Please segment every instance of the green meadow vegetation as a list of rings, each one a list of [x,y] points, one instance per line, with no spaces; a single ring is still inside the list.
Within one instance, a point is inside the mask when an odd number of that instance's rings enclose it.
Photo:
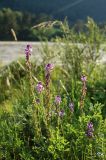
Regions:
[[[42,53],[43,61],[38,67],[35,62],[30,62],[30,57],[33,52],[33,47],[27,44],[25,51],[25,59],[21,59],[6,66],[0,68],[0,160],[106,160],[106,71],[106,65],[98,60],[101,58],[100,46],[106,41],[103,33],[92,19],[89,17],[83,32],[83,30],[76,34],[75,28],[70,29],[67,20],[63,23],[57,21],[52,24],[48,25],[48,27],[59,26],[64,34],[61,36],[57,36],[51,40],[54,42],[53,48],[49,46],[45,37],[45,43],[42,42]]]

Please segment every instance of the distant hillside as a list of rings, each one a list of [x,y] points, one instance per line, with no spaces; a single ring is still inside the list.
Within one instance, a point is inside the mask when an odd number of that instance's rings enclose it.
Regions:
[[[0,3],[0,8],[9,7],[15,10],[26,11],[28,11],[34,13],[46,13],[53,16],[55,18],[63,19],[67,16],[70,21],[74,22],[79,19],[86,19],[87,16],[89,16],[93,18],[98,22],[101,22],[106,21],[106,0],[52,0],[54,1],[50,0],[1,0]]]

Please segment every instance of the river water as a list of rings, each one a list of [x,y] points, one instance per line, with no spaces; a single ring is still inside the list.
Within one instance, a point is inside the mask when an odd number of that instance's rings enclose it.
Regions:
[[[42,60],[42,43],[40,42],[0,42],[0,66],[2,65],[6,65],[22,57],[23,58],[25,58],[25,53],[24,51],[27,44],[31,44],[33,48],[33,54],[32,58],[33,60],[35,59],[37,63],[40,63]],[[105,54],[106,52],[103,52],[103,57],[101,59],[102,62],[106,62],[106,54]],[[54,43],[49,43],[49,46],[52,46],[53,44]]]
[[[6,65],[12,62],[13,61],[14,61],[20,58],[24,58],[25,56],[25,48],[27,44],[31,44],[33,48],[33,58],[32,56],[33,60],[35,58],[37,60],[41,60],[41,49],[42,51],[41,43],[37,42],[0,42],[0,62],[2,65]]]

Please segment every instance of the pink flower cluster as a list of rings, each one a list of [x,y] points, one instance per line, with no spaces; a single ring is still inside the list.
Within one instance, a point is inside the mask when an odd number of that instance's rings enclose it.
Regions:
[[[38,93],[41,93],[44,89],[42,82],[38,82],[37,86],[36,84],[36,89]]]
[[[26,61],[29,61],[29,57],[31,54],[32,50],[32,46],[28,44],[25,49],[26,59]]]
[[[59,95],[55,97],[55,103],[58,105],[60,105],[61,101],[61,97]]]
[[[93,136],[94,128],[93,127],[93,123],[92,122],[88,122],[87,126],[87,130],[86,135],[90,138],[94,137]]]
[[[46,73],[46,77],[45,75],[46,81],[46,86],[48,89],[50,82],[50,72],[53,70],[54,66],[53,64],[48,63],[45,67]]]
[[[70,110],[73,114],[74,110],[74,104],[71,102],[69,105]]]
[[[59,116],[62,117],[65,115],[64,109],[63,111],[62,109],[59,113]]]
[[[87,80],[87,77],[84,75],[81,76],[81,81],[84,82],[88,81]]]
[[[45,69],[47,72],[51,72],[53,70],[54,66],[53,64],[48,63],[45,68]]]

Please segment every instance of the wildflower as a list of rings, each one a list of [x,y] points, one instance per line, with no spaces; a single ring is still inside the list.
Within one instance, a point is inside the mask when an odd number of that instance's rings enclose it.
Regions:
[[[74,112],[74,103],[71,102],[69,105],[69,107],[72,113]]]
[[[59,105],[60,105],[61,101],[61,97],[60,96],[56,96],[55,99],[55,103]]]
[[[93,130],[93,124],[94,123],[90,122],[87,124],[87,128],[91,131]]]
[[[53,70],[54,66],[53,64],[48,63],[45,68],[47,72],[51,72]]]
[[[90,121],[87,125],[87,130],[86,135],[90,138],[94,137],[93,136],[94,128],[93,127],[93,123],[91,122]]]
[[[46,77],[46,86],[48,89],[48,87],[50,83],[50,72],[53,70],[54,66],[55,65],[48,63],[50,64],[47,64],[45,68],[46,72],[45,79]]]
[[[54,65],[49,63],[49,65],[48,63],[45,67],[46,72],[45,75],[45,87],[46,91],[45,96],[45,105],[47,109],[47,122],[49,119],[50,105],[50,100],[51,96],[50,92],[51,94],[50,89],[51,75],[50,71],[51,73],[52,69],[53,71]]]
[[[84,102],[87,91],[86,83],[87,79],[88,78],[84,75],[81,76],[82,86],[82,93],[80,103],[80,107],[83,108],[84,106]]]
[[[32,46],[28,44],[25,49],[26,59],[26,61],[29,61],[29,57],[31,54],[32,50]]]
[[[37,86],[36,87],[37,92],[40,93],[44,90],[44,88],[42,84],[42,82],[38,82]]]
[[[84,75],[81,76],[81,81],[84,82],[88,81],[87,80],[87,77]]]
[[[63,117],[65,113],[64,114],[64,110],[62,110],[59,112],[59,116],[62,117]]]
[[[50,83],[50,73],[48,72],[45,77],[46,79],[46,87],[48,87]]]
[[[88,131],[87,134],[88,137],[91,138],[93,137],[93,132]]]
[[[40,99],[36,99],[36,103],[39,104],[40,104]]]

